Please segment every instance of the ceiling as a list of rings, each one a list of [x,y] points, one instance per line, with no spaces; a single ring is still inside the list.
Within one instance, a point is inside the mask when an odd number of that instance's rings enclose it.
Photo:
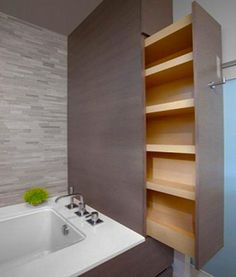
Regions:
[[[101,0],[0,0],[0,11],[9,15],[14,16],[28,22],[65,35],[69,35],[95,8],[103,1]]]

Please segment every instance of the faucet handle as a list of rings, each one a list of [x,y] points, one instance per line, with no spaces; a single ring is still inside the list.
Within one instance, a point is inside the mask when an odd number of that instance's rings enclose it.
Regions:
[[[84,203],[84,199],[82,195],[80,194],[76,194],[78,195],[73,195],[72,200],[71,201],[77,205],[79,205],[81,203],[85,204]]]
[[[80,197],[80,203],[81,203],[85,204],[84,199],[84,198],[81,194]]]
[[[78,211],[74,213],[80,217],[82,217],[89,214],[89,213],[86,209],[86,204],[83,202],[79,202],[78,205]]]
[[[90,217],[90,219],[86,220],[87,222],[93,226],[97,225],[98,224],[103,223],[103,219],[102,221],[99,217],[99,213],[96,211],[91,212],[88,216],[85,217],[88,218]]]
[[[92,212],[91,213],[91,219],[92,225],[95,225],[97,222],[99,218],[99,216],[98,212],[94,211]]]
[[[78,206],[78,210],[80,213],[82,217],[85,213],[86,211],[86,206],[84,202],[80,202]]]
[[[68,187],[68,193],[69,195],[73,194],[74,191],[73,186],[69,186],[71,187]]]
[[[67,205],[66,206],[67,208],[72,209],[78,207],[77,203],[75,203],[74,198],[72,195],[70,198],[70,203]]]

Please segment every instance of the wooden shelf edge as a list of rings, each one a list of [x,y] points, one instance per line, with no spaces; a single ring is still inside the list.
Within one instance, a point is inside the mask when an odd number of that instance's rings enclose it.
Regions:
[[[194,61],[193,60],[193,52],[191,52],[186,54],[185,54],[178,57],[152,67],[145,70],[145,76],[147,77],[161,72],[175,67],[186,63]]]
[[[147,144],[146,147],[146,151],[149,152],[159,152],[174,153],[191,154],[195,154],[195,146],[193,145],[171,145],[153,144]]]
[[[162,39],[186,27],[191,24],[192,24],[192,15],[190,14],[180,19],[174,23],[168,26],[160,31],[145,39],[145,47],[148,47]]]
[[[159,114],[171,112],[183,110],[194,108],[194,99],[192,98],[190,99],[188,99],[171,102],[155,105],[147,106],[146,109],[146,115]]]
[[[195,240],[194,235],[181,229],[166,225],[159,222],[158,222],[151,220],[153,219],[147,218],[147,235],[148,235],[160,241],[165,244],[166,244],[182,253],[183,253],[192,257],[194,257]]]
[[[182,184],[180,183],[163,180],[157,179],[148,179],[146,183],[146,187],[151,190],[164,193],[175,196],[191,200],[195,200],[195,193],[194,186],[190,185]]]

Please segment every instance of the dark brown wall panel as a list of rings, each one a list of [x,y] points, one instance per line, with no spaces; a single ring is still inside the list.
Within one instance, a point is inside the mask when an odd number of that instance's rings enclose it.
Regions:
[[[151,35],[172,23],[173,19],[173,15],[172,0],[142,0],[142,33],[143,33],[150,36]]]
[[[157,241],[150,238],[148,238],[145,243],[142,244],[109,261],[82,275],[84,277],[111,277],[109,276],[118,277],[154,277],[161,273],[159,277],[172,277],[172,269],[164,270],[168,267],[172,265],[173,259],[173,250]]]
[[[224,168],[223,129],[223,100],[222,87],[218,86],[215,90],[211,90],[208,86],[209,81],[219,81],[221,78],[217,74],[217,63],[219,63],[219,67],[218,71],[221,72],[220,65],[222,59],[221,55],[221,26],[195,2],[193,5],[193,37],[194,59],[195,104],[196,110],[196,148],[197,178],[197,183],[196,228],[196,259],[197,267],[201,267],[223,246],[223,232],[224,180]]]
[[[69,142],[68,146],[69,156],[69,185],[73,185],[76,191],[83,194],[87,203],[104,213],[136,231],[143,234],[144,229],[145,193],[144,186],[144,156],[145,152],[144,145],[144,100],[141,31],[141,2],[136,0],[105,0],[69,37],[69,61],[69,73],[68,77],[69,85],[69,113],[68,130]]]
[[[125,225],[140,233],[145,235],[145,217],[146,201],[145,178],[145,127],[143,61],[143,49],[141,0],[106,0],[69,36],[68,45],[68,136],[68,157],[69,185],[74,187],[76,192],[81,192],[88,204]],[[171,265],[173,257],[173,250],[164,245],[149,238],[146,242],[111,260],[85,274],[84,276],[117,276],[154,277]],[[168,23],[172,22],[171,16]]]
[[[173,268],[171,267],[167,269],[158,275],[158,277],[172,277],[173,275]]]

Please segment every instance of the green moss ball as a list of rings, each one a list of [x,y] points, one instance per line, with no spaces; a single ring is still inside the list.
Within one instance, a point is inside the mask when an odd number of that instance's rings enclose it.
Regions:
[[[32,187],[25,192],[23,196],[25,202],[29,203],[29,204],[34,206],[38,205],[42,203],[48,199],[48,191],[46,189],[38,187]]]

